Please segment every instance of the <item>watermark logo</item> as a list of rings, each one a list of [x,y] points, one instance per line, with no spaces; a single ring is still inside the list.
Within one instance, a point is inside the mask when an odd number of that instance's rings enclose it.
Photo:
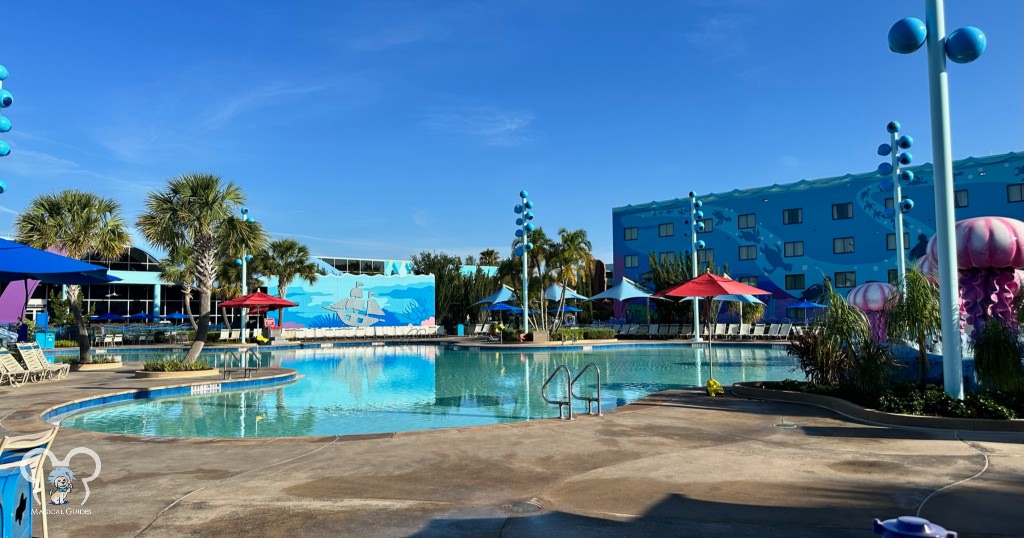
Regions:
[[[70,498],[76,487],[76,482],[80,482],[84,493],[80,505],[84,505],[90,494],[89,482],[98,477],[101,471],[101,460],[99,456],[94,450],[84,447],[76,447],[68,452],[63,460],[58,460],[51,451],[43,448],[37,448],[25,454],[21,460],[28,462],[42,454],[47,456],[51,464],[52,470],[47,477],[48,485],[46,492],[49,504],[56,505],[70,504]],[[93,460],[94,468],[92,474],[84,478],[79,478],[72,470],[70,463],[73,457],[80,454],[86,455]],[[30,483],[32,482],[30,464],[20,466],[22,477]],[[44,499],[39,499],[40,503]]]

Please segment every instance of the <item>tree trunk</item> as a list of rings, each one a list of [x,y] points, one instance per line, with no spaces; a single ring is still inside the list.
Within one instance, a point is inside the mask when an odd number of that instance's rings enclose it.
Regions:
[[[917,340],[919,351],[919,377],[918,382],[919,386],[924,387],[927,381],[928,363],[928,359],[925,344],[925,334],[923,330],[919,330],[917,336]]]
[[[80,286],[76,285],[69,285],[67,288],[67,293],[70,309],[76,323],[78,335],[78,340],[80,352],[79,360],[82,364],[91,362],[91,341],[85,325],[85,321],[78,301]]]
[[[192,330],[197,330],[197,323],[191,308],[191,301],[192,297],[191,290],[190,290],[184,294],[185,303],[184,308],[189,320]]]
[[[189,362],[195,362],[198,358],[205,344],[209,328],[210,320],[211,292],[202,289],[200,296],[200,314],[194,340],[185,358]]]
[[[286,299],[287,286],[279,282],[279,298]],[[279,328],[283,326],[283,316],[284,308],[280,308],[278,311],[277,325]]]

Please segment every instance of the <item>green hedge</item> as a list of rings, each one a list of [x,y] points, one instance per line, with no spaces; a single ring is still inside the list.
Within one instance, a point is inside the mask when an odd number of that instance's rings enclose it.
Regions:
[[[607,328],[592,328],[586,327],[584,328],[561,328],[551,333],[551,340],[557,341],[580,340],[598,340],[615,339],[615,329]]]
[[[198,360],[193,362],[189,361],[175,359],[158,361],[159,360],[146,361],[144,364],[144,371],[161,372],[195,371],[200,370],[205,370],[211,368],[206,360]]]

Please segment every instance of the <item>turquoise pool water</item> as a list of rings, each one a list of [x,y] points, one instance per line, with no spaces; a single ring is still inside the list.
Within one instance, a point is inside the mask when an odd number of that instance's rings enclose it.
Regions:
[[[601,348],[585,351],[478,351],[430,345],[387,345],[262,352],[264,364],[296,369],[303,377],[290,385],[254,390],[242,390],[208,395],[144,400],[84,412],[62,419],[62,426],[111,433],[182,437],[277,437],[375,433],[471,426],[557,417],[557,407],[542,401],[541,386],[558,364],[566,364],[575,376],[587,362],[599,365],[602,375],[602,408],[609,409],[666,389],[703,386],[709,376],[707,350],[680,346],[645,346]],[[714,347],[714,376],[724,385],[746,380],[778,380],[803,376],[791,371],[797,362],[780,349],[722,345]],[[577,394],[594,394],[594,378],[587,372],[576,387]],[[548,396],[558,396],[565,391],[555,387]],[[577,401],[573,411],[582,412],[585,404]],[[224,359],[213,355],[213,363]]]

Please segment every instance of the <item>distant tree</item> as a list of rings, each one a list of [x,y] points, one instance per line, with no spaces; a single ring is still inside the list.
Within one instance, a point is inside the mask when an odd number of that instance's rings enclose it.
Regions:
[[[126,222],[122,219],[120,204],[116,201],[90,193],[74,190],[66,190],[58,193],[41,195],[31,201],[26,209],[16,217],[15,224],[17,240],[30,246],[41,249],[53,248],[68,257],[80,260],[91,253],[108,260],[116,259],[130,248],[131,243]],[[80,285],[68,285],[67,290],[70,310],[77,324],[80,362],[91,362],[90,342],[81,308]]]
[[[465,258],[464,265],[471,266],[476,266],[477,262],[474,256],[472,255],[466,255]]]
[[[258,265],[265,274],[276,276],[278,280],[278,296],[283,299],[287,299],[287,289],[293,279],[298,278],[311,284],[315,283],[319,276],[317,265],[310,260],[310,253],[308,247],[292,239],[282,239],[271,242],[268,249],[257,255]],[[283,309],[278,309],[278,327],[283,324]]]
[[[197,325],[191,307],[192,295],[195,288],[195,279],[192,255],[187,252],[187,245],[171,251],[166,258],[161,260],[158,267],[160,280],[166,283],[182,287],[184,309],[192,329],[196,331]]]
[[[479,253],[478,261],[481,266],[496,266],[501,262],[500,254],[497,250],[491,249],[485,249]]]
[[[924,386],[927,379],[928,362],[926,341],[927,335],[941,331],[941,316],[938,286],[926,276],[915,269],[908,267],[904,279],[905,292],[892,294],[885,308],[887,314],[886,327],[888,337],[893,341],[910,340],[917,344],[919,365],[918,380],[919,385]]]
[[[446,318],[450,320],[459,319],[454,317],[455,313],[452,309],[453,305],[461,300],[461,271],[462,261],[459,257],[441,252],[433,252],[423,251],[419,254],[411,256],[413,274],[425,275],[432,274],[435,278],[435,316],[439,321]]]
[[[587,237],[587,232],[582,229],[570,230],[560,227],[559,232],[560,241],[553,249],[552,264],[556,271],[561,284],[561,292],[558,304],[558,312],[563,312],[565,304],[567,287],[577,287],[583,277],[591,273],[593,268],[592,244]],[[560,322],[560,317],[556,319],[556,324]]]

